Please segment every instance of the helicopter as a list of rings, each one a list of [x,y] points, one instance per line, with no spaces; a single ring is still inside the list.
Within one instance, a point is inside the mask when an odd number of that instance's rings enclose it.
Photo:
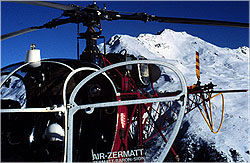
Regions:
[[[213,129],[212,120],[208,113],[210,100],[216,96],[223,96],[222,93],[229,92],[244,92],[248,90],[235,90],[215,91],[213,82],[201,86],[199,70],[199,53],[196,53],[197,62],[197,83],[191,86],[187,86],[185,79],[181,72],[171,64],[157,60],[151,60],[141,57],[137,58],[124,49],[117,53],[103,53],[98,49],[97,41],[101,36],[103,30],[100,22],[104,20],[110,21],[121,20],[155,21],[163,23],[176,23],[213,25],[248,28],[250,24],[244,23],[182,18],[160,17],[143,13],[137,13],[129,14],[100,8],[94,3],[86,7],[74,5],[66,5],[51,2],[27,1],[20,3],[25,3],[59,9],[63,11],[62,18],[56,18],[40,26],[31,27],[1,36],[2,41],[26,33],[45,28],[54,28],[61,25],[70,23],[81,24],[87,27],[86,31],[82,33],[78,32],[77,59],[40,59],[40,50],[33,44],[27,52],[25,61],[7,66],[1,69],[1,90],[10,93],[8,97],[1,97],[2,135],[2,160],[7,161],[58,161],[62,162],[103,161],[125,161],[130,162],[161,160],[157,158],[165,158],[168,152],[174,150],[171,146],[177,134],[187,107],[187,113],[197,107],[202,111],[199,106],[203,106],[204,113],[203,115],[211,131],[218,132]],[[154,89],[155,83],[159,82],[163,77],[169,88],[161,92]],[[86,40],[86,46],[80,55],[79,40]],[[156,153],[153,144],[159,143],[162,144]],[[13,98],[10,94],[19,95]],[[214,97],[210,94],[217,93]]]

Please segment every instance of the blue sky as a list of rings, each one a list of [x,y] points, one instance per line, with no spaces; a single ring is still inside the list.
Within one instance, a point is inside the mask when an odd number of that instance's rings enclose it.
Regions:
[[[102,9],[104,2],[109,10],[135,12],[146,12],[144,13],[160,16],[172,17],[191,18],[242,22],[248,23],[249,19],[249,1],[189,1],[144,1],[110,1],[106,2],[102,1],[97,1],[97,5]],[[141,33],[147,33],[156,34],[157,32],[167,28],[176,31],[185,31],[190,34],[201,38],[206,41],[221,47],[237,48],[241,46],[249,46],[249,30],[241,28],[194,25],[187,25],[166,23],[133,21],[120,20],[118,21],[102,21],[103,33],[107,40],[112,36],[116,34],[125,34],[133,36],[137,36]],[[76,24],[68,24],[57,27],[57,29],[45,29],[29,33],[6,40],[1,42],[1,67],[17,62],[23,61],[25,58],[26,52],[29,48],[31,43],[35,43],[40,50],[42,58],[76,58]],[[41,25],[53,19],[58,17],[62,14],[61,10],[31,5],[1,2],[1,32],[4,34],[29,27]],[[67,2],[58,2],[56,3],[71,4],[77,4],[82,6],[86,6],[92,3],[87,1]],[[84,42],[80,42],[81,49],[84,49]],[[82,27],[82,33],[86,28]]]

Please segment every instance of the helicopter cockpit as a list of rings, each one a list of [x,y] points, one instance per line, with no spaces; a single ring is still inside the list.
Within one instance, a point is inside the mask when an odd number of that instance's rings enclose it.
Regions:
[[[182,98],[185,94],[185,86],[184,79],[179,74],[174,71],[170,65],[156,61],[150,61],[143,58],[138,59],[132,55],[116,53],[108,53],[102,61],[105,68],[100,68],[98,65],[80,60],[68,59],[38,59],[34,62],[27,60],[6,67],[1,70],[1,106],[2,120],[2,146],[5,150],[2,153],[2,161],[95,161],[99,161],[108,159],[103,157],[99,157],[98,154],[122,151],[127,152],[133,149],[143,151],[143,146],[138,144],[138,119],[137,115],[141,114],[144,118],[148,115],[147,110],[143,111],[140,107],[155,107],[160,110],[156,97],[160,97],[162,101],[166,101],[169,96],[172,102],[168,105],[174,105],[179,115],[185,103]],[[168,96],[166,93],[162,95],[151,89],[156,82],[167,82],[169,86],[169,91],[176,94]],[[155,130],[150,127],[151,123],[144,120],[145,134],[139,139],[152,139],[149,135],[155,135]],[[177,118],[175,114],[169,110],[164,113],[173,116],[173,119],[165,119],[168,125],[172,124]],[[158,113],[153,113],[155,120],[160,119]],[[136,160],[144,156],[135,156]],[[172,91],[175,85],[175,91]],[[134,103],[132,99],[136,99]]]
[[[62,152],[64,144],[64,122],[62,118],[63,116],[60,112],[46,113],[39,113],[42,109],[53,105],[51,102],[61,103],[59,89],[56,93],[52,88],[54,84],[62,85],[63,81],[59,80],[57,75],[53,80],[51,75],[56,75],[54,74],[49,74],[48,69],[56,69],[61,70],[56,74],[61,75],[69,73],[70,69],[64,66],[55,63],[55,61],[41,61],[37,66],[31,65],[33,64],[23,62],[12,65],[2,69],[2,73],[1,80],[2,78],[1,97],[1,107],[3,111],[16,112],[11,114],[2,114],[2,143],[2,147],[6,148],[2,154],[2,161],[18,161],[16,160],[28,161],[40,160],[45,161],[52,161],[49,159],[53,158],[58,161],[62,160],[62,158],[60,159],[58,154],[52,157],[54,151]],[[31,109],[26,108],[33,108],[33,113]],[[49,150],[49,154],[45,152]]]
[[[1,112],[7,113],[2,115],[2,147],[5,149],[2,153],[2,161],[63,161],[65,156],[65,127],[66,115],[64,104],[69,102],[69,98],[75,86],[84,78],[100,68],[93,64],[71,59],[57,59],[39,60],[35,62],[27,62],[27,56],[26,61],[11,65],[6,67],[1,70]],[[82,87],[78,93],[75,101],[79,104],[84,104],[108,101],[113,101],[115,98],[114,87],[105,75],[100,75],[93,80],[87,83],[86,87]],[[86,111],[75,114],[74,119],[79,119],[79,116],[90,115],[83,120],[75,122],[74,128],[78,128],[84,121],[102,121],[103,125],[115,120],[114,116],[116,116],[115,111],[107,112],[107,122],[97,117],[102,111],[97,114],[91,114]],[[80,127],[90,133],[99,128],[95,123],[89,123],[88,127]],[[75,140],[80,140],[80,131],[75,130]],[[110,126],[111,131],[106,132],[114,134],[115,123]],[[75,147],[79,141],[74,141]],[[82,67],[80,72],[75,70]],[[106,119],[105,116],[101,118]],[[100,134],[98,131],[96,134]],[[85,136],[87,140],[89,138]]]

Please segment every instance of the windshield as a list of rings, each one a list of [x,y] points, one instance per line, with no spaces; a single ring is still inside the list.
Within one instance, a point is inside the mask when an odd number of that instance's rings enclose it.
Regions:
[[[63,104],[62,97],[62,90],[64,82],[67,76],[72,70],[70,67],[63,63],[54,61],[42,61],[38,66],[33,66],[32,64],[28,64],[23,62],[12,65],[6,67],[1,70],[1,98],[2,108],[15,108],[11,103],[17,103],[20,105],[15,105],[15,107],[22,108],[46,107],[50,107],[56,104]]]

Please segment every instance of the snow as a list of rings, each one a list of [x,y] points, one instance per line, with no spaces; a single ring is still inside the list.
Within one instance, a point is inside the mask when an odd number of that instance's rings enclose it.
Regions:
[[[136,37],[125,35],[115,35],[106,44],[107,53],[112,52],[120,52],[123,48],[127,50],[128,54],[132,54],[136,56],[143,56],[149,59],[153,59],[164,60],[174,65],[182,72],[186,79],[188,85],[196,84],[197,79],[195,73],[195,51],[198,51],[200,55],[200,65],[201,81],[203,85],[212,82],[217,86],[214,90],[241,89],[249,89],[249,48],[244,46],[236,49],[224,48],[216,46],[201,39],[184,32],[176,32],[170,29],[166,29],[156,34],[141,34]],[[225,111],[224,118],[221,130],[216,134],[211,132],[197,108],[184,116],[183,123],[188,122],[190,125],[185,133],[198,143],[200,139],[204,140],[227,158],[227,161],[235,161],[232,151],[236,151],[238,156],[236,161],[250,161],[249,148],[249,92],[244,93],[225,93]],[[213,112],[214,127],[216,132],[219,125],[221,117],[221,97],[217,96],[213,100],[215,104]],[[100,44],[99,47],[102,51],[104,44]]]

